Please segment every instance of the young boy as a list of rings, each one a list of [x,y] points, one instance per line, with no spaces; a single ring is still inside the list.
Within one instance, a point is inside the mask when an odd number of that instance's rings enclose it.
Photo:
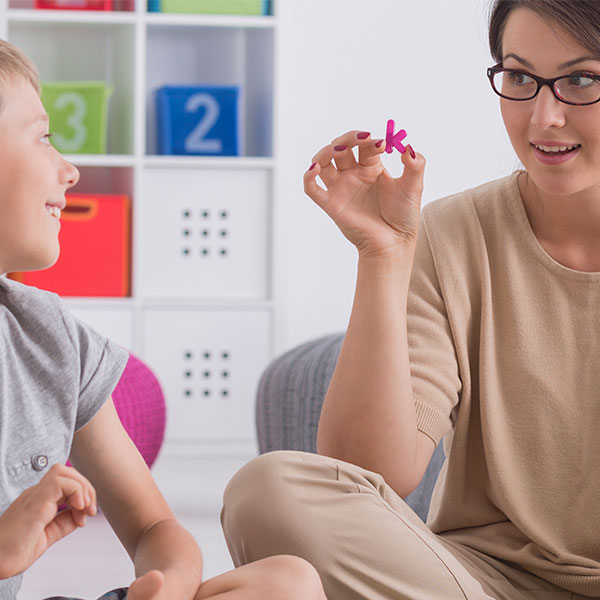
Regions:
[[[71,316],[56,295],[0,277],[0,541],[0,600],[15,600],[23,572],[53,544],[84,524],[87,516],[95,515],[97,501],[134,563],[136,578],[129,588],[106,596],[134,600],[269,599],[325,599],[318,574],[309,564],[293,556],[277,556],[233,570],[202,583],[202,555],[193,537],[179,524],[160,493],[139,453],[121,426],[110,396],[127,362],[128,353]],[[48,268],[57,260],[60,210],[65,207],[65,192],[76,184],[80,173],[49,144],[48,118],[40,99],[36,68],[16,47],[0,39],[0,273]],[[64,466],[68,457],[75,468]]]

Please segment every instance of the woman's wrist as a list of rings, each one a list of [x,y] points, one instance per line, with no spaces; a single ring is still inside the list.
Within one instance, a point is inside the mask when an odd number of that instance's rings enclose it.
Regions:
[[[367,271],[375,275],[398,277],[410,277],[413,265],[415,250],[415,244],[408,245],[379,251],[359,251],[358,258],[358,266],[360,271]]]

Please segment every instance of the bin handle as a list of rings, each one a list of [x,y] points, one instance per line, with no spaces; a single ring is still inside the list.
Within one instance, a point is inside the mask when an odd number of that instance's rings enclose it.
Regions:
[[[83,197],[77,198],[69,197],[67,200],[67,204],[61,213],[61,220],[74,221],[86,221],[94,219],[96,217],[98,210],[98,200],[93,198],[87,198]]]

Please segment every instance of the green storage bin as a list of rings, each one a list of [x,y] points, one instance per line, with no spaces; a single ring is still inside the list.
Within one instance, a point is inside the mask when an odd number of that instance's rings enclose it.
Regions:
[[[106,153],[106,141],[108,100],[113,90],[113,86],[105,82],[95,81],[64,81],[62,82],[45,82],[41,84],[42,93],[41,99],[50,119],[50,131],[54,133],[51,141],[53,145],[59,152],[70,154],[74,153],[97,154]]]
[[[249,15],[264,15],[267,11],[267,0],[160,0],[160,11],[167,13],[185,13],[208,14],[226,14]]]

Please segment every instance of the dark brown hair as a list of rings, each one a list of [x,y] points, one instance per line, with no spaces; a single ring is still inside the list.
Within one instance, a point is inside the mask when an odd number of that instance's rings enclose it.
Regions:
[[[553,26],[557,26],[577,41],[594,55],[600,57],[600,0],[494,0],[490,11],[489,26],[489,42],[491,54],[496,63],[501,63],[503,55],[502,40],[504,29],[510,12],[517,8],[523,8],[531,10]]]

